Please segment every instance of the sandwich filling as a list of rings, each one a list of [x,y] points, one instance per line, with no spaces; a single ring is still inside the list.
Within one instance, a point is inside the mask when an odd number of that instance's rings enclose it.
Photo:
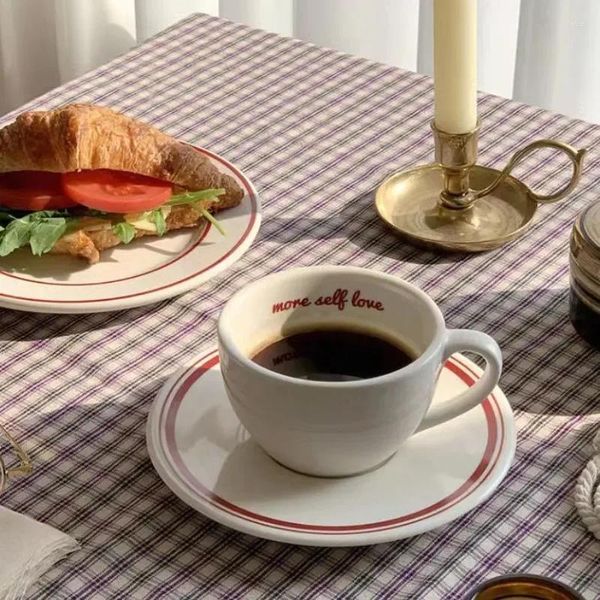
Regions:
[[[45,171],[13,171],[0,174],[0,257],[7,256],[19,248],[29,246],[34,256],[53,251],[63,253],[61,246],[72,247],[79,250],[67,253],[85,255],[78,246],[82,238],[90,236],[97,246],[109,247],[121,243],[129,244],[134,238],[144,235],[163,235],[170,229],[194,226],[205,219],[211,223],[223,234],[222,229],[210,211],[219,201],[219,197],[226,193],[225,188],[211,188],[198,191],[190,191],[166,181],[130,172],[107,169],[91,169],[60,173]],[[97,261],[97,252],[91,251],[92,255],[85,257],[92,262]]]

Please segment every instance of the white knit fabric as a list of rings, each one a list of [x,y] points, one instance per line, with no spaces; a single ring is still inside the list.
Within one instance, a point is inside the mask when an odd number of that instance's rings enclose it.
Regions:
[[[575,502],[579,513],[583,521],[589,530],[600,540],[600,429],[594,438],[593,445],[594,456],[588,463],[578,479],[575,491]]]
[[[78,549],[79,545],[73,538],[51,527],[8,509],[0,507],[0,600],[19,600],[24,597],[31,585],[50,567],[68,554]]]

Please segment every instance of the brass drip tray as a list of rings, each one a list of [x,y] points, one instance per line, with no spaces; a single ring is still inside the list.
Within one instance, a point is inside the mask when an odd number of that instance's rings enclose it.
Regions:
[[[535,214],[538,203],[530,196],[528,187],[520,181],[509,175],[488,195],[479,199],[468,208],[460,209],[446,208],[439,203],[440,192],[443,188],[443,170],[441,166],[433,164],[394,174],[384,181],[377,191],[375,203],[380,217],[399,234],[411,242],[422,247],[458,252],[476,252],[494,249],[520,236],[527,228]],[[476,165],[470,169],[470,183],[476,189],[482,189],[492,184],[502,174],[499,170]]]

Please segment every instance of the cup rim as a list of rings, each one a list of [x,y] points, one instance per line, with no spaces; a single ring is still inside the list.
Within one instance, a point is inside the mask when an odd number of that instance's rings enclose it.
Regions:
[[[269,274],[245,285],[234,293],[225,304],[218,318],[217,331],[219,341],[236,360],[245,366],[273,379],[283,382],[306,387],[342,389],[365,388],[388,382],[417,370],[435,354],[446,330],[443,314],[437,305],[424,291],[412,284],[394,275],[359,267],[318,265],[317,266],[293,268]],[[239,348],[228,328],[229,315],[248,293],[259,287],[277,280],[284,280],[297,276],[312,273],[342,273],[386,281],[394,285],[407,289],[421,300],[429,309],[435,322],[435,333],[427,348],[411,363],[395,371],[374,377],[355,381],[323,381],[303,379],[275,372],[256,363],[243,352]]]

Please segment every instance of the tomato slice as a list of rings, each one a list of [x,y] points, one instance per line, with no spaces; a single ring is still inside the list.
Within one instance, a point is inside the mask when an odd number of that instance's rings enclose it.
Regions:
[[[68,208],[77,204],[63,193],[61,175],[57,173],[41,171],[16,171],[0,174],[0,207],[26,211],[36,211]]]
[[[167,182],[133,173],[103,169],[65,173],[62,177],[62,183],[64,192],[68,197],[89,208],[112,213],[125,213],[140,212],[153,209],[165,203],[172,196],[172,184]]]

